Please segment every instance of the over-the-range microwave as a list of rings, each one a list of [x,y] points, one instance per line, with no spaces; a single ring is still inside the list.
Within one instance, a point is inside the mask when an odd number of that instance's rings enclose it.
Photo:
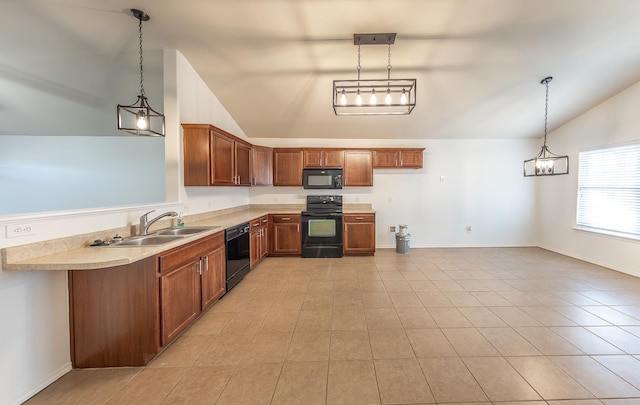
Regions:
[[[342,189],[342,168],[314,168],[312,169],[303,169],[303,185],[304,189]]]

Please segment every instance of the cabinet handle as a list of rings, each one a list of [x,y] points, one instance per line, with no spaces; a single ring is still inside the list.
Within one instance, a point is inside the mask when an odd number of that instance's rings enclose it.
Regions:
[[[284,217],[282,218],[281,219],[281,220],[285,221],[289,221],[292,219],[288,217]]]
[[[239,174],[237,177],[238,181],[237,179],[237,184],[241,184],[241,177]]]
[[[209,271],[209,263],[208,256],[205,256],[205,271]]]
[[[353,219],[358,220],[364,220],[364,218],[362,217],[356,217]]]
[[[395,162],[395,166],[398,166],[398,160],[396,157]]]
[[[300,224],[297,224],[297,232],[300,232]]]
[[[202,274],[202,259],[199,260],[198,272],[201,277]]]
[[[267,219],[264,219],[260,222],[265,223],[269,222],[268,221]]]

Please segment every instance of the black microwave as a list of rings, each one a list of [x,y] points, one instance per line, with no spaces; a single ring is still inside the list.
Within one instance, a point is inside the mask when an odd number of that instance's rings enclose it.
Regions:
[[[342,189],[342,168],[328,168],[324,169],[320,168],[315,168],[313,169],[303,169],[303,185],[304,189]]]

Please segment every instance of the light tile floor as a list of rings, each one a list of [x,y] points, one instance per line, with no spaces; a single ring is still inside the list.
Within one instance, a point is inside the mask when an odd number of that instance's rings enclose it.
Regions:
[[[31,404],[401,404],[518,402],[564,404],[640,404],[640,279],[537,248],[479,248],[475,249],[414,249],[408,254],[397,254],[392,250],[379,250],[375,256],[332,259],[268,258],[149,365],[141,368],[73,370],[27,402]]]

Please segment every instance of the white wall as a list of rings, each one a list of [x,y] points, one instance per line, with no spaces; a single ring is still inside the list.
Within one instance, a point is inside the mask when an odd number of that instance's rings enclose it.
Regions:
[[[179,100],[180,123],[201,123],[212,124],[241,138],[247,139],[245,134],[217,98],[211,91],[181,53],[177,52],[177,77]],[[249,190],[244,187],[181,187],[181,201],[186,201],[185,213],[197,213],[249,204]],[[176,146],[182,157],[182,142],[180,141]],[[184,184],[180,173],[181,184]]]
[[[575,225],[578,176],[578,153],[583,150],[633,141],[640,141],[640,120],[638,116],[638,105],[640,101],[640,84],[639,82],[549,134],[547,143],[551,151],[557,154],[568,154],[570,162],[570,175],[538,178],[539,236],[539,245],[544,248],[634,275],[640,276],[640,241],[620,238],[572,229]]]
[[[505,246],[535,246],[535,183],[521,175],[524,158],[536,153],[537,141],[527,140],[390,140],[331,140],[315,139],[293,140],[251,139],[258,144],[286,146],[365,147],[425,147],[424,169],[374,169],[374,187],[349,187],[329,192],[344,195],[344,203],[371,203],[376,213],[376,243],[378,247],[395,247],[395,235],[388,232],[388,225],[408,224],[412,247]],[[254,188],[250,190],[252,203],[305,203],[306,194],[327,194],[327,191],[305,190],[300,187],[279,187],[275,188]],[[470,224],[471,232],[465,230]]]

